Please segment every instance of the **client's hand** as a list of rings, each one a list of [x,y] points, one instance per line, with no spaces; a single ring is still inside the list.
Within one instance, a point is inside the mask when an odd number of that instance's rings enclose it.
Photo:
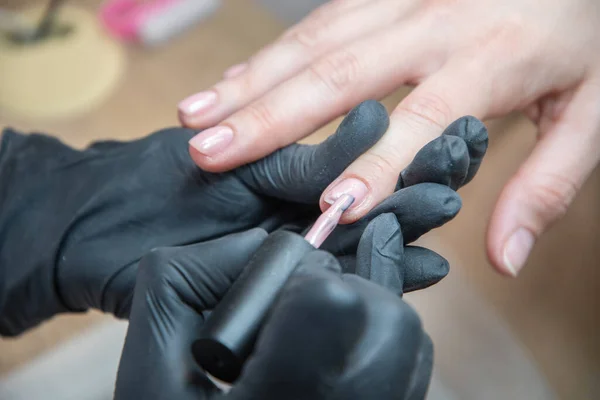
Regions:
[[[212,383],[195,363],[191,354],[191,344],[198,336],[204,320],[203,312],[214,308],[266,237],[266,233],[260,228],[191,246],[155,250],[141,261],[131,309],[129,327],[119,369],[115,399],[279,399],[366,399],[424,399],[432,367],[432,344],[423,331],[417,314],[398,297],[386,290],[355,275],[341,275],[338,263],[331,254],[316,250],[305,257],[280,294],[262,329],[254,351],[240,377],[230,392],[225,395]],[[372,257],[360,257],[360,270],[370,270],[372,260],[379,264],[390,255],[371,252]],[[366,234],[359,248],[370,248],[369,242],[389,239]],[[380,216],[371,223],[369,231],[378,232],[382,221],[394,216]],[[393,254],[397,269],[403,270],[404,255]]]

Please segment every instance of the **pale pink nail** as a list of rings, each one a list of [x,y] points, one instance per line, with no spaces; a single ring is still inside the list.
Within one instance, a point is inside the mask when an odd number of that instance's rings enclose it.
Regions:
[[[197,115],[197,114],[205,111],[212,106],[216,104],[217,100],[217,93],[213,91],[205,91],[203,92],[197,93],[188,97],[179,103],[178,108],[181,113],[189,117]]]
[[[330,189],[328,191],[323,200],[329,204],[333,204],[338,199],[342,196],[347,194],[352,196],[355,199],[351,207],[352,208],[360,205],[367,195],[369,191],[365,183],[358,179],[354,178],[349,178],[343,180]]]
[[[528,230],[524,228],[519,228],[512,234],[505,244],[503,256],[504,265],[508,272],[515,276],[518,274],[525,264],[527,260],[535,242],[534,235]]]
[[[213,156],[224,150],[233,140],[233,132],[231,128],[224,126],[218,126],[203,131],[192,138],[189,142],[190,145],[199,152],[206,156]]]
[[[223,74],[223,77],[226,79],[234,78],[242,73],[247,69],[248,65],[247,63],[241,63],[232,66],[226,70]]]

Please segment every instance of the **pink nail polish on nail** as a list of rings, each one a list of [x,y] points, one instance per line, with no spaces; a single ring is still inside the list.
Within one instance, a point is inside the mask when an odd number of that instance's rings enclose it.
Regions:
[[[366,197],[369,191],[366,185],[361,180],[354,178],[349,178],[343,180],[328,191],[324,198],[325,203],[332,204],[343,195],[351,195],[355,199],[351,207],[355,207],[361,204]]]
[[[505,245],[503,257],[504,265],[505,267],[511,275],[516,276],[524,266],[527,260],[535,242],[535,239],[532,233],[528,230],[524,228],[519,228],[510,236]]]
[[[223,74],[223,77],[226,79],[234,78],[244,72],[247,68],[248,64],[246,63],[241,63],[232,66],[226,70]]]
[[[213,91],[206,91],[197,93],[188,97],[179,103],[178,108],[181,113],[189,117],[194,116],[201,112],[205,111],[212,106],[217,103],[217,93]]]
[[[192,138],[189,142],[190,145],[199,152],[206,156],[213,156],[224,150],[233,140],[233,132],[231,128],[224,126],[217,126],[201,132]]]

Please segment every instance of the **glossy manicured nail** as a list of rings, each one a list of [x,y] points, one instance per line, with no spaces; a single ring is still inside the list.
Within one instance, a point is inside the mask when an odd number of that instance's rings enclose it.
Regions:
[[[213,156],[224,150],[233,140],[233,132],[231,128],[224,126],[219,126],[210,128],[201,132],[192,138],[189,142],[189,145],[205,156]]]
[[[191,117],[205,111],[212,106],[216,104],[217,100],[217,93],[213,91],[204,91],[190,96],[179,103],[178,108],[180,112],[187,117]]]
[[[248,65],[247,63],[242,63],[234,65],[233,66],[229,68],[223,73],[223,77],[226,79],[234,78],[242,73],[247,69]]]
[[[349,178],[341,181],[330,189],[328,191],[323,200],[328,204],[332,204],[343,195],[351,195],[355,200],[350,208],[354,208],[361,204],[367,195],[369,191],[366,185],[361,180],[354,178]]]
[[[516,276],[524,266],[527,260],[535,242],[535,239],[532,233],[528,230],[524,228],[519,228],[513,233],[507,241],[504,248],[503,259],[504,265],[506,269],[511,275]]]

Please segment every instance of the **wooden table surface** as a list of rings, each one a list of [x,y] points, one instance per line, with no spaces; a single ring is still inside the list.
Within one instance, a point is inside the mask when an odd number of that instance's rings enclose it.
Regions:
[[[484,245],[486,223],[500,189],[530,151],[535,139],[533,126],[518,115],[506,119],[490,122],[491,148],[477,179],[461,192],[464,202],[463,209],[457,218],[437,233],[465,263],[462,267],[470,284],[477,287],[507,321],[529,350],[562,398],[569,399],[600,398],[600,327],[598,316],[600,301],[599,261],[600,257],[600,173],[596,172],[584,188],[567,215],[539,243],[528,266],[516,281],[500,277],[492,271],[485,258]],[[180,99],[193,92],[208,87],[219,79],[224,69],[245,59],[280,33],[283,27],[262,10],[244,0],[229,0],[214,17],[164,47],[152,50],[128,48],[128,69],[117,91],[100,107],[82,116],[60,121],[31,121],[0,113],[0,126],[11,125],[24,130],[38,130],[55,134],[72,145],[83,146],[93,140],[107,138],[129,139],[142,136],[160,128],[177,123],[175,106]],[[15,340],[0,340],[0,372],[9,370],[95,322],[106,317],[95,312],[83,316],[61,316]],[[312,137],[312,141],[319,140],[334,129],[335,121]],[[402,90],[384,101],[391,108],[408,90]],[[92,7],[98,1],[88,0],[79,2]]]

